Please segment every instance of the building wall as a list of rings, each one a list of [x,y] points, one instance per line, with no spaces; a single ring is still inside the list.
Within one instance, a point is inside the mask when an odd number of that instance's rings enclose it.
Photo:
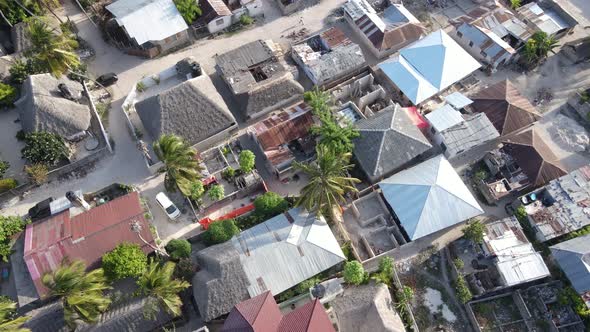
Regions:
[[[153,42],[153,44],[157,45],[161,54],[171,49],[182,45],[188,42],[189,40],[188,29],[178,33],[163,40]]]
[[[216,33],[229,27],[232,23],[232,16],[222,16],[224,17],[219,17],[212,21],[207,24],[207,28],[210,33]]]

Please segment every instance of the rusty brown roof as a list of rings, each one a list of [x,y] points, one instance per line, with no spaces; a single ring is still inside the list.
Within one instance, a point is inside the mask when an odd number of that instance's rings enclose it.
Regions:
[[[503,141],[505,151],[509,153],[515,159],[517,163],[530,180],[534,187],[540,187],[552,180],[567,174],[560,162],[558,158],[539,134],[535,128],[531,128],[523,132],[506,137]]]
[[[310,108],[305,103],[301,103],[272,115],[253,126],[257,139],[264,151],[303,137],[307,136],[313,123],[313,116]]]
[[[541,116],[535,109],[533,105],[522,95],[514,85],[507,80],[505,80],[482,90],[469,97],[473,100],[472,109],[476,112],[481,112],[485,113],[501,135],[504,136],[513,133],[530,125],[537,121]]]

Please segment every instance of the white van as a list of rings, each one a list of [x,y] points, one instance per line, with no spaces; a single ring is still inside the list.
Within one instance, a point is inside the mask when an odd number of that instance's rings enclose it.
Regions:
[[[156,200],[157,202],[164,211],[168,217],[172,220],[176,219],[180,216],[181,212],[179,210],[169,198],[162,192],[161,192],[156,195]]]

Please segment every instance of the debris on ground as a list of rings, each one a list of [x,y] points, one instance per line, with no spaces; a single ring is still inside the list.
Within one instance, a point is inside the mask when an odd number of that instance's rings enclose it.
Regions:
[[[579,125],[576,121],[562,114],[558,114],[551,122],[551,124],[547,130],[553,140],[560,148],[569,152],[580,152],[588,150],[590,147],[590,136],[583,126]]]

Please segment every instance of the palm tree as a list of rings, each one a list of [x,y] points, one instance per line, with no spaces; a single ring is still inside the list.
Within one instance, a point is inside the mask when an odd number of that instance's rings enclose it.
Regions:
[[[146,271],[139,279],[137,283],[142,292],[150,298],[158,302],[156,308],[162,307],[170,314],[176,316],[181,315],[181,311],[182,301],[178,293],[190,286],[188,282],[172,278],[176,264],[170,261],[161,264],[151,259]]]
[[[104,296],[104,291],[111,288],[107,284],[107,280],[102,269],[97,269],[86,273],[86,266],[84,262],[80,261],[75,261],[70,264],[64,262],[59,268],[52,273],[44,275],[42,279],[42,283],[49,291],[48,295],[61,298],[64,309],[64,318],[67,324],[73,329],[77,326],[79,322],[92,323],[96,322],[100,315],[107,309],[111,302],[109,298]]]
[[[304,93],[304,99],[307,104],[312,108],[315,114],[319,116],[319,114],[330,110],[331,100],[330,93],[321,90],[317,87],[312,90]]]
[[[539,57],[546,58],[550,52],[554,53],[554,49],[558,46],[557,40],[552,36],[548,36],[545,32],[536,32],[532,38],[536,41],[538,52]]]
[[[26,55],[32,57],[44,64],[46,67],[54,76],[59,77],[71,69],[80,65],[80,60],[77,54],[72,51],[79,45],[71,36],[60,32],[52,28],[41,18],[30,18],[27,24],[27,32],[32,44],[31,50]]]
[[[302,206],[311,211],[324,215],[328,214],[333,217],[333,208],[346,201],[344,195],[348,192],[356,192],[355,183],[359,183],[360,180],[348,176],[348,171],[354,166],[348,163],[352,154],[350,152],[338,155],[333,152],[325,145],[319,144],[316,149],[317,151],[317,157],[315,161],[307,164],[295,162],[294,167],[306,173],[309,177],[309,182],[301,191],[300,196],[295,205]]]
[[[16,303],[9,301],[0,301],[0,331],[21,332],[27,332],[31,331],[27,328],[20,328],[29,318],[28,316],[23,316],[14,318],[16,307]]]
[[[199,163],[196,157],[196,151],[191,147],[184,140],[177,136],[172,134],[163,135],[154,143],[153,148],[157,156],[165,165],[159,170],[166,173],[165,183],[168,189],[172,189],[174,182],[182,193],[186,196],[190,195],[190,188],[192,183],[200,180],[202,168]]]

